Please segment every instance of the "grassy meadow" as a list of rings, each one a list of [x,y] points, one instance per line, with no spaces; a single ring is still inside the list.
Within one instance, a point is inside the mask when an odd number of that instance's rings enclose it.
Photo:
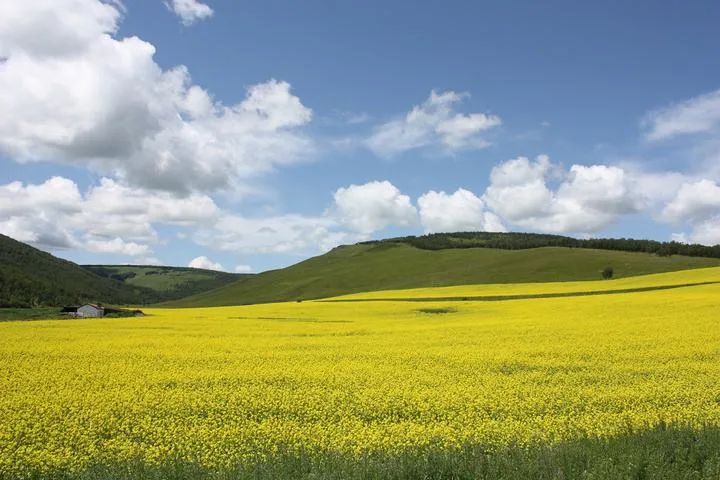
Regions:
[[[335,479],[386,478],[720,479],[720,283],[720,267],[609,281],[551,284],[465,286],[384,292],[359,296],[373,301],[310,301],[195,309],[146,309],[147,318],[0,322],[0,479],[280,478]],[[454,297],[575,292],[636,289],[617,294],[491,301],[457,301]],[[679,288],[645,291],[640,289],[665,286]]]
[[[145,289],[157,293],[153,303],[178,299],[220,287],[247,277],[247,274],[236,274],[218,271],[194,268],[138,265],[86,265],[81,267],[101,277],[118,281],[127,286]]]
[[[532,248],[517,250],[489,248],[473,248],[425,250],[401,243],[380,243],[376,244],[359,244],[339,247],[325,254],[279,270],[264,272],[222,287],[168,303],[175,307],[205,307],[314,299],[362,292],[431,287],[458,286],[480,284],[506,284],[550,282],[587,281],[600,279],[604,267],[613,266],[615,278],[622,278],[688,269],[720,266],[720,259],[674,255],[665,257],[647,253],[606,250],[553,247]]]

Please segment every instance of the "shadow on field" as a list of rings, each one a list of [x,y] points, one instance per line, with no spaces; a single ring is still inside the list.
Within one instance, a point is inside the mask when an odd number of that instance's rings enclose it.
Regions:
[[[97,465],[79,473],[57,472],[27,472],[26,476],[13,478],[84,480],[112,479],[117,480],[276,479],[329,480],[393,479],[400,480],[423,479],[513,479],[546,479],[551,480],[583,479],[604,480],[627,479],[720,479],[720,426],[696,429],[662,426],[606,439],[579,439],[552,446],[508,447],[493,451],[477,446],[448,450],[432,446],[397,454],[371,453],[355,458],[332,452],[284,452],[260,455],[256,462],[218,471],[207,469],[188,461],[176,460],[157,465],[139,461]]]

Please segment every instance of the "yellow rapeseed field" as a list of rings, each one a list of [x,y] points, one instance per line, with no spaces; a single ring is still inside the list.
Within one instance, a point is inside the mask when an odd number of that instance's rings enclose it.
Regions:
[[[198,309],[153,309],[143,318],[9,322],[0,325],[0,475],[20,477],[30,472],[78,472],[94,463],[138,459],[151,464],[175,458],[213,468],[224,468],[279,451],[340,452],[346,455],[480,444],[490,448],[513,444],[555,443],[578,437],[607,437],[665,422],[689,426],[720,425],[720,283],[649,292],[503,301],[447,301],[309,302]],[[638,287],[720,281],[720,269],[706,269],[607,282],[442,288],[437,296],[528,293]],[[392,292],[392,297],[423,297],[434,292],[426,290]]]

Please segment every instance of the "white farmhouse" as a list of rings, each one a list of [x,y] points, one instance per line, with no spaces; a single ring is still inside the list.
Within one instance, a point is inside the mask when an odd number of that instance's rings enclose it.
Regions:
[[[103,317],[105,312],[103,307],[99,305],[95,304],[87,304],[77,307],[76,316],[81,317]]]

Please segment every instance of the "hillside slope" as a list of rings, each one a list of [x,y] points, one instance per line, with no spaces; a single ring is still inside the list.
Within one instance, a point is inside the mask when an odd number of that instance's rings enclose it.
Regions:
[[[598,279],[603,268],[611,265],[614,269],[616,278],[703,267],[720,266],[720,259],[712,258],[677,256],[660,256],[652,254],[620,251],[555,247],[548,247],[513,250],[486,248],[456,248],[435,250],[419,249],[405,243],[382,242],[339,247],[325,254],[283,269],[265,272],[221,288],[166,304],[181,307],[218,306],[320,298],[367,291],[489,283],[526,283]]]
[[[157,296],[149,289],[127,285],[110,279],[100,277],[72,262],[60,259],[50,254],[0,234],[0,307],[53,306],[86,302],[97,302],[121,304],[137,304],[157,301]]]
[[[164,301],[178,299],[221,287],[251,275],[248,274],[236,274],[218,271],[184,267],[152,266],[124,265],[83,265],[84,268],[100,276],[123,283],[128,286],[146,288],[156,292],[159,301]]]

